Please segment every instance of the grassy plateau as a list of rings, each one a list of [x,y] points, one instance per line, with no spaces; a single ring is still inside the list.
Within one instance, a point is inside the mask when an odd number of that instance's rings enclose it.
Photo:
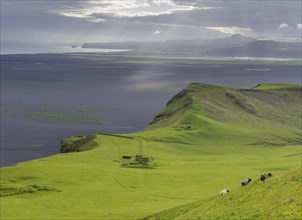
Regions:
[[[145,130],[132,134],[97,134],[85,136],[75,136],[61,141],[61,154],[49,157],[22,163],[1,169],[1,219],[182,219],[301,219],[301,113],[302,87],[297,85],[269,84],[259,85],[250,89],[237,89],[197,83],[193,83],[172,98]],[[267,171],[274,175],[265,182],[259,181],[259,176]],[[218,193],[227,186],[231,192],[223,198]],[[251,177],[252,183],[241,188],[241,181]]]

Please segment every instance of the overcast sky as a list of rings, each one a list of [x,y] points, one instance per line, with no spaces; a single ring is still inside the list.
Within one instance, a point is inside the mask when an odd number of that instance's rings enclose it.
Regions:
[[[225,37],[235,33],[262,39],[273,39],[283,41],[293,41],[301,39],[301,1],[275,0],[252,0],[221,1],[191,0],[89,0],[67,1],[55,0],[49,1],[43,0],[27,1],[1,0],[1,46],[14,47],[21,45],[58,44],[81,44],[85,42],[124,41],[159,41],[173,39],[201,39]]]

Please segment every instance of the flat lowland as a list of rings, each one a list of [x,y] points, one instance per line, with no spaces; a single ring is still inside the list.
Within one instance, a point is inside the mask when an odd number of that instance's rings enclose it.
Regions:
[[[131,134],[97,134],[85,136],[74,136],[61,141],[61,154],[46,158],[30,161],[1,169],[1,219],[162,219],[301,219],[301,171],[297,168],[301,167],[301,85],[259,85],[251,89],[239,89],[196,83],[192,83],[172,98],[144,131]],[[271,172],[274,176],[264,182],[258,181],[260,174]],[[220,197],[219,192],[227,186],[231,191],[226,197]],[[252,181],[247,187],[241,187],[241,181],[251,177]]]

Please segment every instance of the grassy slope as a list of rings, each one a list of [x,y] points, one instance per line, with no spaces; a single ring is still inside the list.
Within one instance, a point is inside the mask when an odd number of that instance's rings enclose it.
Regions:
[[[271,90],[280,89],[278,90],[283,89],[298,89],[302,87],[300,85],[286,84],[260,84],[256,86],[252,89],[257,90],[269,90],[267,91]]]
[[[192,83],[190,86],[178,94],[170,101],[165,109],[157,115],[154,121],[145,132],[145,136],[151,135],[167,139],[170,137],[174,139],[179,138],[190,143],[195,142],[199,144],[231,145],[262,144],[265,142],[277,145],[300,143],[300,136],[299,132],[301,128],[301,100],[302,98],[301,87],[291,90],[286,90],[280,89],[273,92],[269,91],[247,90],[240,90],[196,83]],[[187,126],[191,126],[191,129],[186,129]]]
[[[15,167],[1,168],[1,218],[6,219],[94,219],[127,219],[140,218],[174,207],[210,198],[225,187],[236,189],[242,180],[248,177],[256,180],[260,173],[269,171],[278,176],[290,169],[301,166],[301,150],[300,146],[301,130],[301,88],[290,90],[275,89],[274,91],[241,90],[193,83],[170,101],[165,109],[146,130],[140,133],[120,136],[100,134],[86,137],[73,137],[64,141],[62,152],[90,150],[85,152],[63,154],[19,164]],[[150,158],[154,169],[121,168],[123,155],[134,155],[140,153]]]
[[[232,190],[227,196],[223,197],[217,195],[209,199],[200,201],[161,212],[145,218],[150,220],[161,219],[167,220],[172,219],[244,219],[301,219],[302,211],[302,203],[301,199],[302,195],[302,190],[301,185],[302,179],[301,168],[299,169],[292,170],[284,175],[279,176],[275,176],[263,182],[259,180],[251,183],[245,187],[239,187]]]

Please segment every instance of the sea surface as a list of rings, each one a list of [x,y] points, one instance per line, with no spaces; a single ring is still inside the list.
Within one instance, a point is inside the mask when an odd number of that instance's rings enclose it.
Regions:
[[[273,65],[269,62],[257,64],[252,64],[236,62],[232,63],[218,62],[196,62],[189,59],[185,61],[156,57],[141,56],[136,54],[124,52],[116,53],[77,53],[73,50],[73,53],[67,53],[7,55],[1,55],[1,166],[8,166],[20,162],[52,155],[59,153],[61,139],[74,135],[81,135],[104,132],[113,133],[130,133],[142,130],[153,120],[154,116],[164,108],[168,100],[191,82],[199,82],[244,88],[249,88],[260,83],[290,83],[301,84],[301,65]]]
[[[92,48],[82,48],[81,45],[42,45],[38,46],[30,45],[24,45],[18,46],[2,44],[1,45],[0,55],[15,54],[23,54],[52,53],[103,53],[108,53],[119,52],[130,51],[132,50],[112,49]]]

